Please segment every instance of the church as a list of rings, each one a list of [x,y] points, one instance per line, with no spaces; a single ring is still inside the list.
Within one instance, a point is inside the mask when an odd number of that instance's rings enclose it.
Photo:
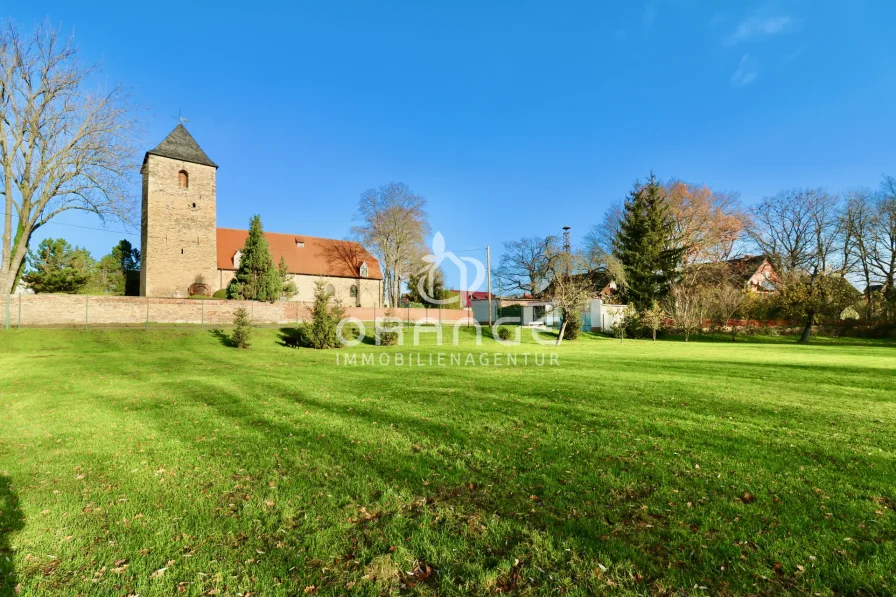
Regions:
[[[216,227],[216,176],[218,165],[212,161],[181,123],[156,147],[145,154],[141,170],[142,178],[141,251],[140,295],[154,297],[187,297],[194,283],[203,282],[213,291],[226,288],[238,269],[241,250],[249,231]],[[383,277],[378,261],[358,242],[291,234],[265,232],[275,266],[284,259],[298,291],[290,300],[309,302],[313,299],[314,281],[323,280],[329,293],[349,307],[382,307]]]

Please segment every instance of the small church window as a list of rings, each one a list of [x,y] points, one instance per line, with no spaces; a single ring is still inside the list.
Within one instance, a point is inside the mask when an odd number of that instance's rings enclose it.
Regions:
[[[326,287],[326,294],[329,296],[333,296],[335,293],[335,289],[332,284],[328,284]]]
[[[358,288],[355,284],[350,287],[350,297],[355,298],[357,298],[358,294]]]
[[[178,174],[178,178],[179,188],[184,189],[188,189],[189,185],[189,177],[188,173],[184,170],[180,170]]]

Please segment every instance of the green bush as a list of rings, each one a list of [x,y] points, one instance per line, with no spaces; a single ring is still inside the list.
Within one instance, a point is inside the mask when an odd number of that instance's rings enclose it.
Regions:
[[[499,339],[506,341],[511,339],[513,336],[513,331],[509,328],[501,325],[498,329],[498,335]]]
[[[226,288],[215,291],[214,294],[213,292],[212,298],[219,299],[226,299],[227,297],[227,290]]]
[[[236,348],[249,349],[252,329],[248,310],[244,307],[239,307],[234,314],[234,329],[231,336],[231,341]]]
[[[580,314],[575,312],[571,312],[564,314],[564,321],[566,324],[563,335],[563,340],[575,340],[579,335],[582,326],[582,322]]]
[[[344,314],[344,308],[337,298],[331,306],[331,297],[326,291],[326,285],[324,281],[318,279],[315,283],[314,302],[311,321],[300,326],[299,332],[305,346],[318,349],[340,348],[342,344],[336,333],[338,325]]]
[[[397,344],[399,336],[399,331],[384,330],[379,333],[379,342],[381,346],[392,346]]]

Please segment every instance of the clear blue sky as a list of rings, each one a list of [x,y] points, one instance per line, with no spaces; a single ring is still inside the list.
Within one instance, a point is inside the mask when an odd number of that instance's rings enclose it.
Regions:
[[[196,2],[110,3],[61,1],[18,3],[6,14],[25,27],[46,19],[75,34],[84,61],[102,60],[107,80],[129,84],[147,119],[146,149],[155,146],[175,125],[179,109],[189,121],[186,126],[218,165],[218,226],[246,227],[250,214],[260,213],[267,230],[342,238],[348,234],[358,197],[362,190],[391,181],[403,181],[428,199],[432,228],[443,233],[450,249],[481,247],[524,236],[550,234],[569,224],[576,242],[598,221],[607,203],[623,198],[635,180],[654,169],[660,178],[676,177],[739,193],[747,204],[791,186],[823,186],[833,191],[877,184],[884,173],[896,174],[896,39],[892,34],[896,4],[883,0],[732,2],[661,0],[621,2],[353,2],[255,3]],[[38,237],[61,235],[101,256],[122,236],[49,224]],[[95,217],[65,214],[58,221],[98,226]]]

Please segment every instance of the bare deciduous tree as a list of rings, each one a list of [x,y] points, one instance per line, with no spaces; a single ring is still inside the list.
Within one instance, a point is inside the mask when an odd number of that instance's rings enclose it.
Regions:
[[[550,273],[550,259],[552,254],[556,253],[557,238],[551,236],[542,238],[538,237],[524,238],[517,241],[505,242],[503,254],[496,272],[500,284],[503,290],[512,292],[520,291],[537,297],[544,290],[548,282]]]
[[[887,175],[881,185],[881,189],[874,203],[875,213],[871,231],[872,242],[873,248],[871,262],[875,273],[883,283],[885,290],[891,293],[896,292],[896,178]]]
[[[771,257],[779,269],[784,272],[785,285],[799,285],[800,291],[792,294],[807,297],[802,303],[805,307],[799,314],[804,322],[800,343],[808,342],[818,311],[817,306],[826,304],[829,291],[838,288],[839,284],[820,279],[827,277],[843,278],[849,270],[848,249],[851,242],[849,232],[843,225],[840,198],[821,189],[796,189],[781,192],[774,198],[768,198],[752,210],[752,219],[748,233],[755,246]]]
[[[601,260],[607,255],[613,255],[613,243],[618,233],[619,227],[624,215],[624,204],[620,200],[611,204],[604,213],[602,222],[591,227],[584,240],[585,246],[585,253],[589,260]]]
[[[405,183],[393,182],[374,189],[365,190],[361,195],[355,219],[359,223],[353,227],[353,232],[365,246],[369,248],[380,261],[383,271],[385,297],[392,308],[399,304],[402,282],[407,279],[414,261],[421,253],[425,245],[424,240],[430,230],[427,216],[425,199],[411,190]]]
[[[676,327],[684,333],[685,342],[689,341],[690,334],[700,330],[706,317],[708,302],[705,288],[700,285],[679,282],[673,285],[664,302],[664,310],[673,320]]]
[[[874,232],[876,221],[876,208],[873,196],[870,192],[864,189],[849,192],[843,213],[841,226],[849,233],[847,249],[850,254],[850,263],[862,280],[867,291],[874,281],[874,271],[873,260],[875,252]],[[874,308],[874,296],[872,292],[865,292],[866,308],[865,319],[869,319],[873,316]]]
[[[68,210],[80,210],[95,213],[101,218],[132,222],[136,204],[129,184],[136,170],[137,156],[135,138],[137,128],[128,96],[123,87],[87,89],[97,67],[82,66],[77,59],[77,50],[71,39],[60,40],[57,32],[48,25],[39,27],[29,36],[24,35],[10,22],[0,32],[0,193],[4,201],[3,249],[0,258],[0,294],[13,291],[21,273],[29,242],[34,232],[54,217]]]
[[[574,315],[576,319],[588,308],[590,299],[596,295],[592,280],[588,275],[584,275],[587,271],[587,260],[583,255],[573,252],[568,252],[560,248],[555,248],[549,256],[549,266],[551,282],[545,295],[553,304],[555,308],[559,308],[563,313],[563,318],[557,339],[556,344],[561,344],[570,318],[569,315]]]
[[[726,281],[708,290],[709,313],[721,328],[728,327],[733,341],[735,341],[739,325],[738,316],[740,311],[749,298],[747,291],[742,287],[726,279]]]

